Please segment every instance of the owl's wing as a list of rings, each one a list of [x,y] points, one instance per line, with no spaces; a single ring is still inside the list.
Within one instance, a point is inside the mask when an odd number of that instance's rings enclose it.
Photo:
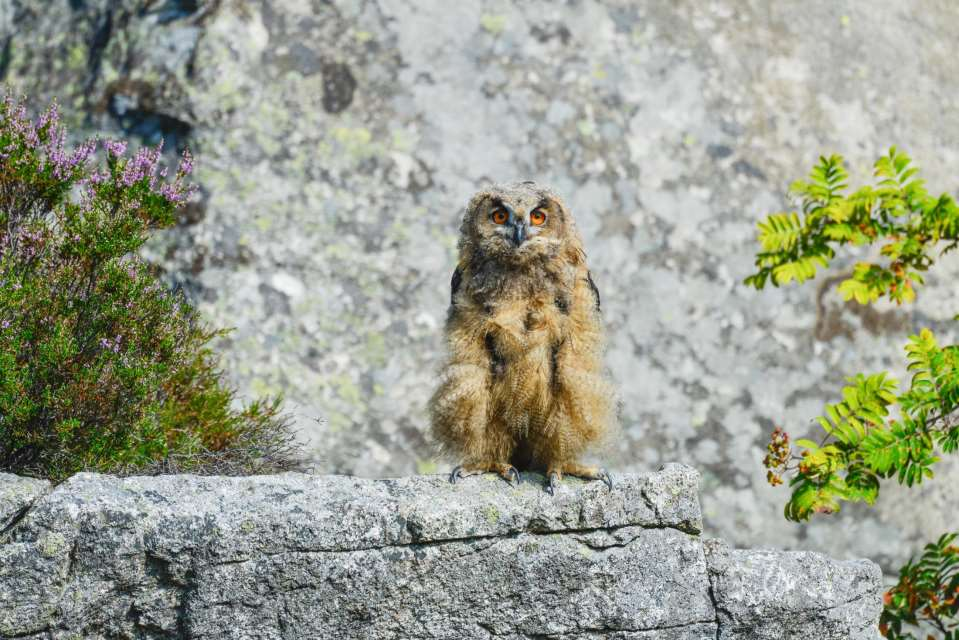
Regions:
[[[587,270],[587,278],[588,284],[595,298],[595,306],[597,311],[601,311],[601,301],[599,292],[597,287],[592,278],[591,273]],[[456,278],[456,274],[454,274],[454,279]]]
[[[455,297],[460,287],[462,279],[462,274],[461,270],[458,265],[454,271],[452,275],[451,282],[451,305],[454,303]]]

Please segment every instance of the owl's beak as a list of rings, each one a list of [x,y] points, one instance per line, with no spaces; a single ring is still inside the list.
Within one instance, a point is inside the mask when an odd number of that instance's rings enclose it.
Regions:
[[[527,237],[527,227],[522,221],[516,221],[513,225],[512,243],[517,247],[523,243]]]

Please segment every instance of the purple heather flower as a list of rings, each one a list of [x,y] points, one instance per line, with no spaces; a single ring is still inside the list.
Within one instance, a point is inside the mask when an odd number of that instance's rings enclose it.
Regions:
[[[106,338],[101,338],[99,341],[101,348],[113,351],[115,353],[119,353],[122,337],[121,335],[117,335],[114,339]]]
[[[71,158],[70,163],[74,166],[84,163],[92,156],[96,149],[97,139],[90,139],[81,144],[74,152]]]
[[[15,134],[23,135],[30,126],[26,116],[26,109],[24,104],[15,104],[12,97],[8,95],[4,101],[4,115],[9,122],[12,130]]]
[[[4,149],[4,159],[10,155],[8,148],[23,148],[42,151],[38,165],[41,171],[51,168],[53,176],[60,180],[69,178],[76,168],[87,161],[95,149],[96,141],[92,140],[83,143],[72,152],[66,150],[66,132],[60,120],[58,105],[54,103],[33,122],[28,119],[25,104],[17,102],[8,95],[0,108],[4,129],[12,134],[9,145]],[[19,163],[23,165],[30,162],[30,153],[19,157]]]
[[[87,162],[95,150],[96,146],[96,140],[92,139],[81,144],[68,156],[64,149],[66,136],[64,130],[59,130],[56,136],[52,137],[47,146],[47,155],[50,161],[54,166],[54,176],[59,179],[64,179],[70,176],[75,168]]]
[[[0,324],[0,328],[5,329],[9,328],[11,324],[12,323],[8,320],[3,320]]]
[[[184,199],[184,195],[181,190],[179,183],[173,183],[171,184],[165,184],[161,185],[159,192],[164,198],[173,203],[179,203]]]
[[[188,175],[192,172],[194,167],[192,155],[188,149],[184,150],[184,151],[178,167],[178,173],[182,175]]]
[[[121,179],[122,184],[127,187],[131,186],[138,181],[143,178],[144,175],[142,170],[132,163],[128,163],[124,169]]]
[[[32,149],[37,147],[40,141],[36,130],[31,127],[27,126],[23,131],[24,139],[27,147]]]
[[[41,130],[49,125],[52,128],[56,128],[59,123],[59,117],[58,104],[54,101],[47,110],[47,111],[40,115],[36,122],[35,129]]]
[[[99,172],[95,171],[89,175],[88,182],[92,184],[100,184],[107,181],[110,177],[108,173],[104,172]]]
[[[153,149],[144,147],[140,149],[134,157],[124,165],[123,173],[121,177],[121,181],[123,185],[128,187],[138,182],[148,175],[152,176],[155,171],[162,151],[163,140]]]
[[[124,141],[118,141],[108,140],[104,142],[104,146],[111,156],[118,157],[124,154],[128,144]]]

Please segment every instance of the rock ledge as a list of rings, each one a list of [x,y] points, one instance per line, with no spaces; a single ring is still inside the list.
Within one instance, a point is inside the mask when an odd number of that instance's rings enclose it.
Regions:
[[[83,473],[51,490],[49,484],[0,473],[0,638],[255,638],[594,639],[873,638],[881,604],[880,568],[867,561],[839,562],[814,553],[731,549],[719,541],[702,539],[696,470],[669,464],[656,473],[620,476],[611,492],[602,483],[567,480],[554,498],[542,491],[542,477],[526,473],[517,489],[494,477],[472,477],[452,486],[440,475],[381,480],[295,474],[242,478],[179,476],[119,478]]]

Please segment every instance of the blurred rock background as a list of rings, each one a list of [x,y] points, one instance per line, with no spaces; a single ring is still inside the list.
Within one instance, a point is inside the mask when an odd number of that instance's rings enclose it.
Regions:
[[[959,154],[959,4],[951,0],[820,0],[488,1],[401,0],[0,0],[0,78],[38,108],[56,96],[77,136],[94,133],[196,152],[201,195],[177,230],[154,242],[150,256],[194,299],[208,319],[237,329],[220,344],[225,369],[245,396],[284,392],[319,472],[387,476],[446,469],[431,453],[424,406],[435,382],[461,206],[487,181],[534,179],[554,186],[573,208],[586,243],[610,333],[609,366],[621,390],[623,435],[607,457],[613,470],[645,470],[676,459],[702,469],[706,531],[744,546],[798,547],[873,558],[892,571],[922,543],[959,524],[950,490],[959,480],[959,463],[946,462],[936,479],[911,492],[887,483],[876,509],[855,509],[799,527],[781,518],[787,490],[767,487],[760,461],[774,424],[803,436],[826,401],[835,401],[845,375],[889,369],[902,376],[906,334],[926,325],[953,341],[959,260],[945,259],[911,308],[864,309],[841,303],[833,279],[756,293],[740,283],[751,271],[756,220],[785,206],[788,183],[806,173],[820,154],[843,153],[857,181],[868,176],[873,159],[897,143],[921,164],[932,191],[956,191]],[[846,253],[833,276],[862,256]]]

